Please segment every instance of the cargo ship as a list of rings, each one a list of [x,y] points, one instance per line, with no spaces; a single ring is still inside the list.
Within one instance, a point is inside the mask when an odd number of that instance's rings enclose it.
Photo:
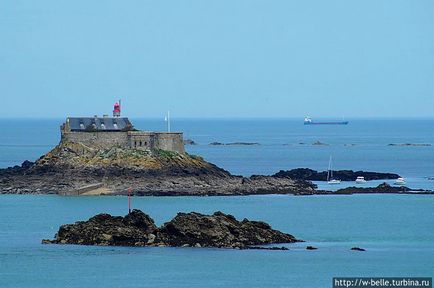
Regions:
[[[309,117],[305,117],[304,121],[304,125],[346,125],[350,122],[348,121],[330,121],[322,122],[314,121]]]

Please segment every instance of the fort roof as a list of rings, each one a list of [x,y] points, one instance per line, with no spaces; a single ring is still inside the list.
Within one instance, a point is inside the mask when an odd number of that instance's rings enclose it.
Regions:
[[[84,132],[89,131],[101,130],[106,131],[125,131],[132,130],[133,126],[127,117],[68,117],[67,120],[71,131],[77,132],[80,131]]]

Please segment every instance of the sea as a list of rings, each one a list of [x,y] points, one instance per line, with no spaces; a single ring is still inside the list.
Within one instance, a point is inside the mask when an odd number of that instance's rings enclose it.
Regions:
[[[48,195],[0,195],[0,287],[260,287],[332,287],[332,277],[434,277],[434,195],[395,195],[371,194],[366,195],[304,196],[280,195],[217,197],[133,197],[132,206],[150,215],[160,225],[174,217],[179,212],[191,212],[212,213],[219,210],[241,219],[262,220],[271,224],[273,228],[289,233],[307,242],[278,245],[288,247],[288,251],[213,249],[204,248],[104,247],[65,245],[43,245],[40,240],[53,238],[60,225],[86,219],[98,213],[125,215],[128,209],[128,198],[120,196],[80,197]],[[434,189],[434,123],[434,119],[349,119],[349,125],[303,125],[303,119],[175,119],[171,123],[172,131],[184,131],[184,137],[195,141],[196,145],[186,145],[188,153],[201,156],[234,174],[246,176],[257,174],[270,175],[282,170],[304,167],[326,171],[331,156],[335,170],[346,169],[396,173],[405,178],[410,188]],[[61,119],[0,119],[0,168],[19,165],[25,160],[34,161],[59,143]],[[131,119],[136,128],[144,130],[167,130],[165,119]],[[333,187],[325,183],[315,182],[322,189],[335,189],[356,185],[352,182],[345,182]],[[255,145],[208,145],[213,142],[227,143],[242,142],[258,143]],[[364,186],[375,186],[384,181],[370,181]],[[364,248],[365,252],[351,251],[352,246]],[[310,244],[318,250],[311,251],[304,249]]]

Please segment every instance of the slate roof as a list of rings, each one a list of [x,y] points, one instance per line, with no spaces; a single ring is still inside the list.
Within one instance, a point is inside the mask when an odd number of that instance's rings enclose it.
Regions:
[[[103,131],[125,131],[132,130],[133,126],[127,117],[70,117],[66,119],[68,120],[71,131],[77,132],[80,131],[84,132]]]

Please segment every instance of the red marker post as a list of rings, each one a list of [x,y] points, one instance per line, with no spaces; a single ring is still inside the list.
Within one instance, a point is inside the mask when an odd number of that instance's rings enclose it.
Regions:
[[[130,186],[128,189],[128,213],[131,213],[131,197],[132,189]]]

